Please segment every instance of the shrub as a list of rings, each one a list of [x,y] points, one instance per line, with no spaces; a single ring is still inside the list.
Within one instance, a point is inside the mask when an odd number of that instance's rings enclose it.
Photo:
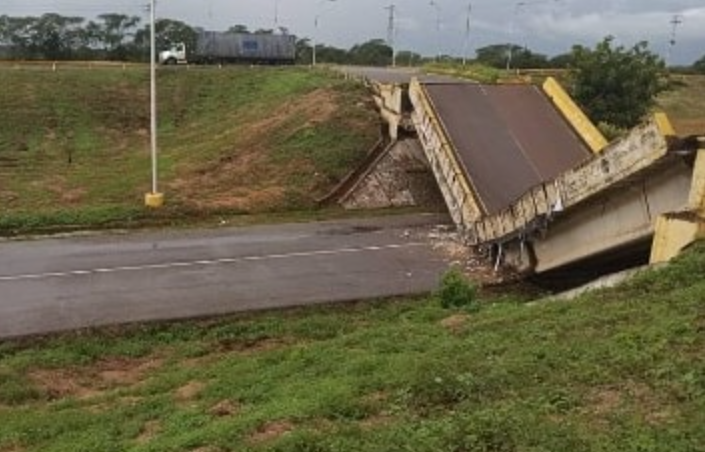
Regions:
[[[452,309],[461,308],[473,312],[479,311],[480,307],[477,297],[477,286],[471,281],[457,268],[453,268],[444,274],[437,295],[442,307],[446,309]]]

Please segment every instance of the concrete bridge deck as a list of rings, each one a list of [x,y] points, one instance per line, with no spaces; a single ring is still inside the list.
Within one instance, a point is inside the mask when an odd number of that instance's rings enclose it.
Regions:
[[[523,85],[487,86],[465,83],[453,84],[412,82],[409,91],[414,126],[452,217],[470,244],[491,246],[498,262],[505,259],[515,267],[531,272],[545,272],[640,243],[653,241],[651,261],[666,260],[696,238],[705,236],[705,160],[702,143],[692,137],[677,137],[665,115],[658,114],[615,142],[609,143],[554,80],[548,79],[542,92],[538,87]]]
[[[425,84],[425,90],[447,136],[458,157],[464,174],[473,188],[482,210],[487,215],[495,214],[508,207],[531,188],[557,177],[564,172],[587,160],[592,154],[552,104],[549,98],[535,86],[525,85]]]

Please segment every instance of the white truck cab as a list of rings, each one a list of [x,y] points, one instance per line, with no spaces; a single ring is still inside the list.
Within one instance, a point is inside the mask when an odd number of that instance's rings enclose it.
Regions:
[[[186,52],[186,47],[184,43],[177,43],[172,45],[170,49],[160,52],[159,57],[159,63],[161,64],[168,65],[185,64],[187,63]]]

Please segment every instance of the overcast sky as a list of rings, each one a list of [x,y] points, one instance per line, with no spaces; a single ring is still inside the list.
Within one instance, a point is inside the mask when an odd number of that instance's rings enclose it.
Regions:
[[[455,55],[462,55],[469,5],[472,9],[470,16],[470,56],[475,48],[490,44],[509,42],[526,45],[533,50],[551,55],[568,51],[574,43],[592,45],[607,35],[613,35],[620,44],[630,45],[641,40],[649,41],[652,50],[665,57],[672,32],[671,20],[678,15],[682,21],[677,27],[676,44],[672,50],[672,62],[682,64],[690,64],[705,53],[705,0],[525,0],[521,2],[512,0],[338,0],[158,0],[158,15],[215,30],[225,29],[234,24],[245,24],[252,28],[273,28],[275,21],[300,37],[318,36],[319,41],[344,48],[374,38],[387,38],[388,12],[384,7],[396,3],[396,39],[399,49],[410,49],[428,56],[440,52]],[[144,5],[150,0],[0,0],[0,15],[38,15],[49,12],[90,17],[102,12],[122,12],[129,14],[144,15]],[[319,16],[318,29],[314,28],[315,16]]]

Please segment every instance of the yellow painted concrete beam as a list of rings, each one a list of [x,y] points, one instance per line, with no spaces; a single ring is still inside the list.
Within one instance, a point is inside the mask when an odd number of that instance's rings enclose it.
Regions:
[[[672,124],[666,113],[662,112],[654,113],[654,120],[657,125],[662,136],[667,137],[672,137],[677,135],[675,129]]]
[[[689,201],[689,207],[701,217],[705,218],[705,146],[698,151],[694,167],[692,183]]]
[[[705,219],[696,215],[667,215],[661,216],[657,219],[650,260],[651,264],[667,262],[677,256],[689,245],[700,239],[705,238]]]
[[[598,154],[608,145],[608,141],[563,88],[553,77],[548,77],[543,86],[543,90],[562,114],[566,118],[573,128],[589,147],[593,153]]]

